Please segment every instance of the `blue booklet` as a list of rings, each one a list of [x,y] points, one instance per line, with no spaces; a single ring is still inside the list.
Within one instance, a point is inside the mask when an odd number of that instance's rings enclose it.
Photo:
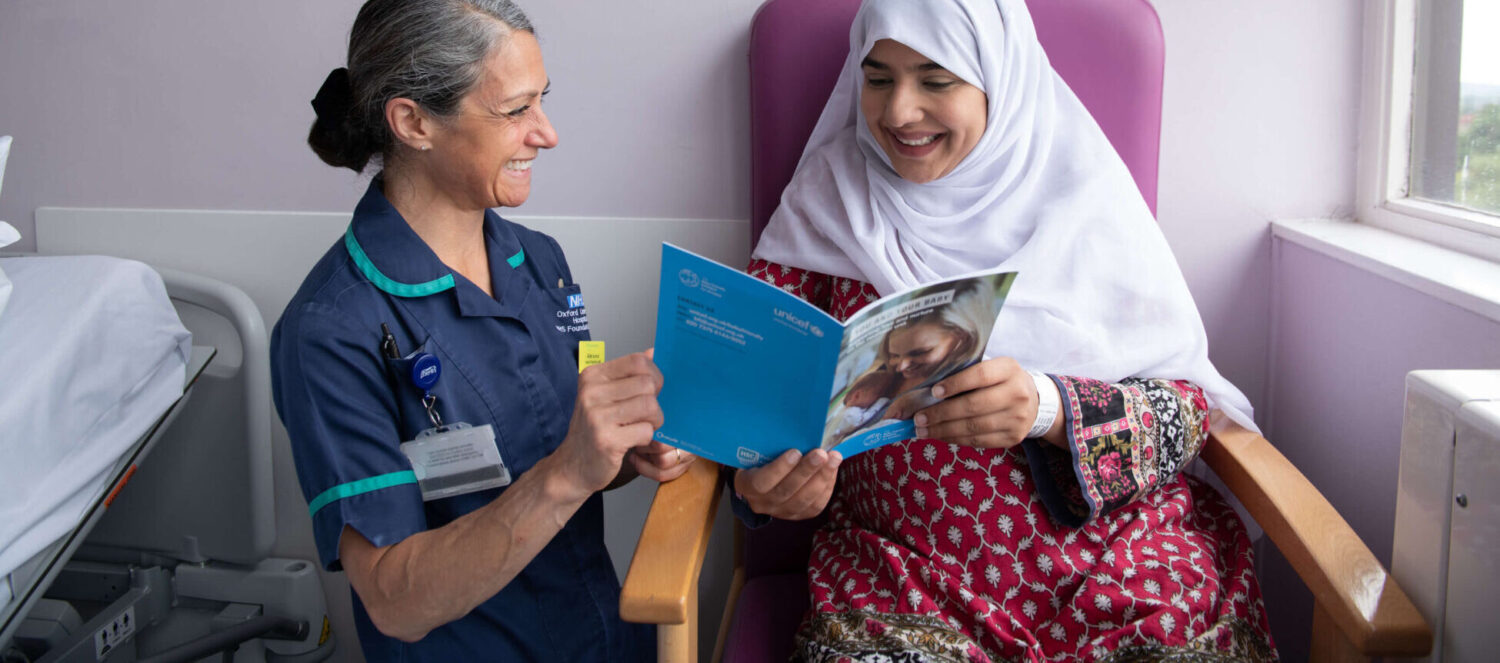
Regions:
[[[822,447],[848,456],[914,436],[913,415],[936,401],[929,395],[932,384],[981,360],[993,326],[1016,274],[992,272],[968,275],[888,295],[868,305],[842,323],[820,309],[769,283],[669,244],[663,244],[654,359],[666,379],[658,398],[666,420],[655,439],[723,464],[744,468],[765,464],[791,448],[805,452]]]

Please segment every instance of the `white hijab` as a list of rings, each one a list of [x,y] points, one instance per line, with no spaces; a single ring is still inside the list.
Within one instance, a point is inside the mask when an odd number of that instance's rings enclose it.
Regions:
[[[987,346],[989,356],[1010,356],[1029,369],[1115,382],[1130,376],[1189,380],[1206,390],[1211,405],[1244,426],[1255,430],[1248,400],[1209,363],[1204,327],[1175,259],[1127,169],[1085,107],[1050,66],[1023,0],[865,0],[851,27],[850,52],[793,177],[754,252],[755,258],[869,282],[883,295],[973,271],[996,269],[1019,272]],[[989,123],[975,147],[949,174],[923,185],[900,178],[867,127],[859,106],[863,59],[879,39],[894,39],[927,57],[987,94]]]

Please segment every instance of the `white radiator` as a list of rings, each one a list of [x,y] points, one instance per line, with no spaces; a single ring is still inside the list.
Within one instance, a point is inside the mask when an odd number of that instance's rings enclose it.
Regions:
[[[1457,663],[1500,660],[1500,530],[1500,370],[1454,371],[1414,371],[1407,375],[1392,572],[1434,629],[1434,650],[1423,661]]]

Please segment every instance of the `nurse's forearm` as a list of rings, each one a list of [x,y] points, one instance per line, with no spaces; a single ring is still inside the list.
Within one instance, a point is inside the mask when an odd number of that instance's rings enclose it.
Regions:
[[[433,629],[460,618],[504,588],[559,531],[592,493],[561,469],[554,457],[545,458],[524,474],[493,502],[440,528],[415,534],[392,546],[370,551],[375,557],[365,561],[366,576],[358,579],[347,544],[341,554],[353,585],[376,626],[383,634],[410,642],[418,641]],[[370,545],[363,537],[346,528],[343,539],[346,544],[351,535]]]

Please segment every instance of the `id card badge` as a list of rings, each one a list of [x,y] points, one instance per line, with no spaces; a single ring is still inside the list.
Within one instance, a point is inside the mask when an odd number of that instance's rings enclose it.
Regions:
[[[602,341],[580,341],[578,344],[578,359],[579,373],[590,366],[600,364],[605,361],[605,343]]]
[[[511,476],[498,451],[492,426],[488,424],[478,427],[459,423],[423,431],[413,440],[401,444],[400,448],[410,461],[424,502],[456,496],[508,485],[511,481]]]

